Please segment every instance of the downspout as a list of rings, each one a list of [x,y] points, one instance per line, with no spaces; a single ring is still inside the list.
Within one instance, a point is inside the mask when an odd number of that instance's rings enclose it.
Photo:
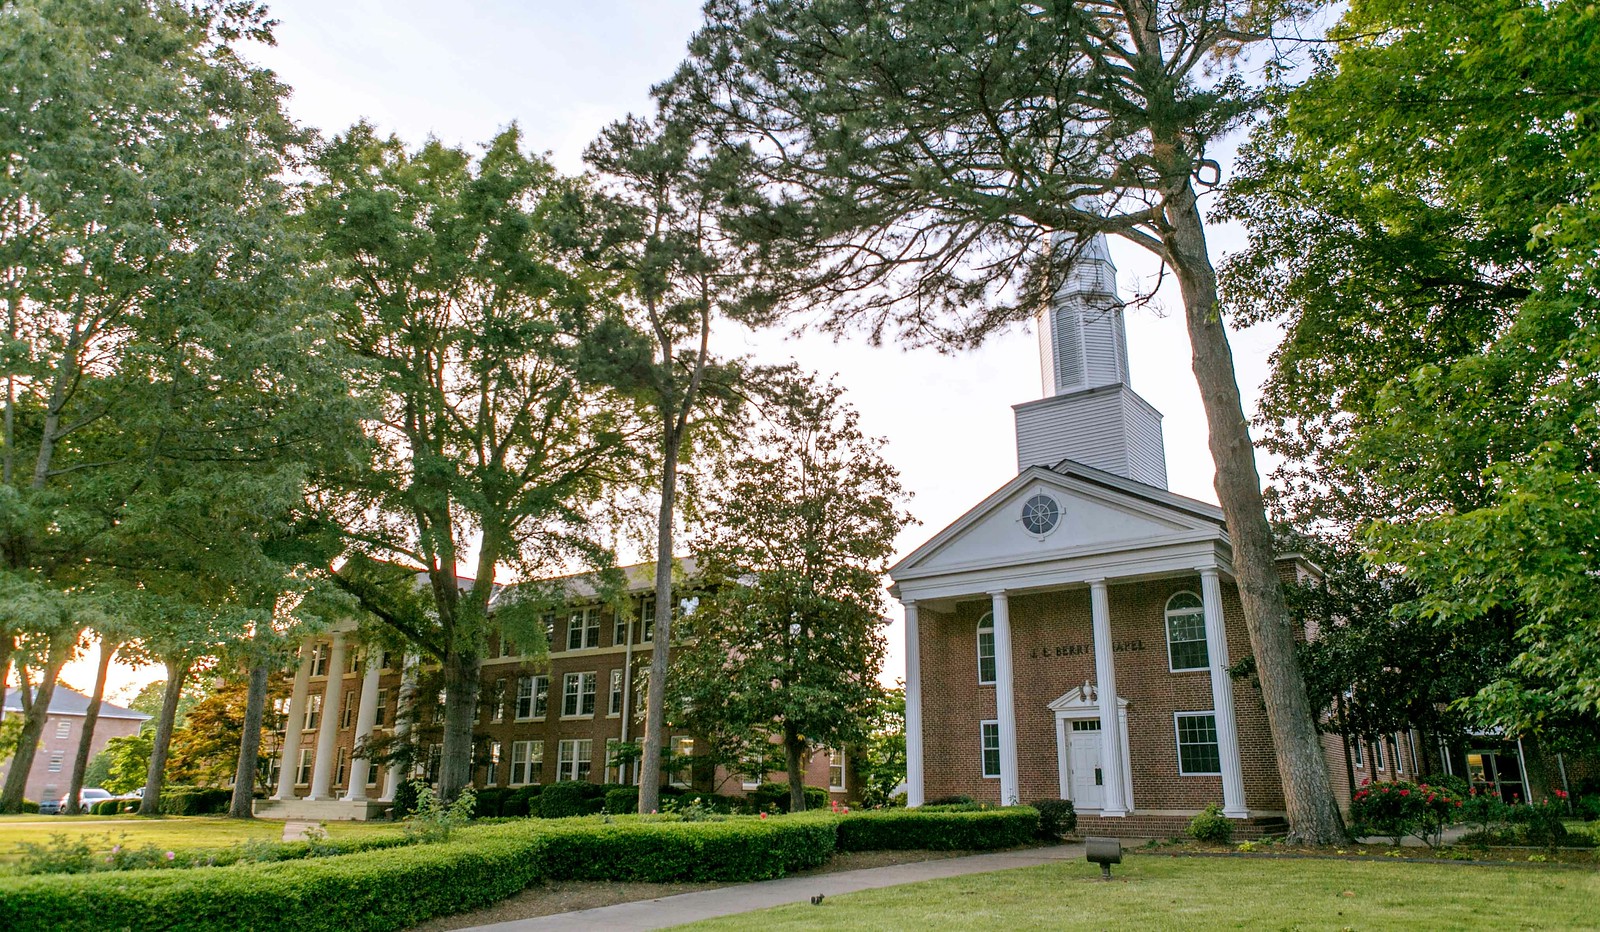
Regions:
[[[623,690],[620,730],[620,740],[623,745],[628,744],[633,680],[631,672],[633,647],[633,628],[634,620],[630,611],[626,624]],[[636,777],[636,774],[623,774],[619,765],[619,779],[625,784],[632,782],[629,777]],[[626,765],[631,769],[636,765]]]

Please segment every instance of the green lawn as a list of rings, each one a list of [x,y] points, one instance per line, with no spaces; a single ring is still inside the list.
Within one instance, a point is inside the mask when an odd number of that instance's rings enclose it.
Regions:
[[[820,906],[794,905],[682,927],[696,929],[850,929],[854,930],[1005,929],[1202,929],[1235,928],[1290,930],[1600,929],[1600,872],[1559,868],[1413,864],[1384,862],[1194,858],[1131,855],[1110,884],[1099,882],[1099,868],[1079,862],[960,877],[831,897]]]
[[[110,842],[138,846],[150,844],[169,850],[225,848],[251,839],[281,841],[283,822],[257,820],[239,821],[213,817],[166,817],[151,819],[129,815],[115,816],[63,816],[9,815],[0,817],[0,865],[17,861],[19,842],[48,843],[52,834],[61,833],[70,837],[87,836],[91,844],[100,847],[109,832]],[[402,828],[395,823],[325,822],[330,837],[335,839],[377,834],[398,833]]]

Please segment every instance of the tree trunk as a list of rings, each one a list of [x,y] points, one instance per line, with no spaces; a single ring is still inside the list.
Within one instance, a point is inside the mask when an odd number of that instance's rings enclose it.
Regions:
[[[69,634],[57,634],[50,639],[44,674],[34,695],[25,712],[24,722],[0,798],[0,813],[15,813],[21,811],[27,781],[46,723],[49,707],[60,672],[76,639],[76,631]]]
[[[445,715],[438,794],[442,801],[453,801],[472,780],[473,729],[478,699],[481,658],[476,650],[466,650],[456,647],[449,653],[443,668],[446,692]]]
[[[153,739],[152,751],[142,801],[137,814],[143,816],[160,816],[160,796],[164,783],[164,769],[174,728],[177,709],[185,683],[192,667],[192,660],[184,659],[181,664],[170,660],[166,663],[168,676],[163,695],[163,702]],[[323,710],[325,715],[334,713],[329,710]],[[330,675],[338,675],[338,671],[330,671]]]
[[[262,725],[272,662],[266,657],[256,657],[251,667],[239,754],[237,762],[235,780],[228,818],[253,819],[253,804],[255,784],[259,766]]]
[[[1347,843],[1297,657],[1294,627],[1286,606],[1247,421],[1244,414],[1228,339],[1220,314],[1215,272],[1209,258],[1204,227],[1186,169],[1169,193],[1163,209],[1169,226],[1165,242],[1181,287],[1192,350],[1192,364],[1206,413],[1215,468],[1215,486],[1225,518],[1233,553],[1234,573],[1260,681],[1293,840],[1313,844]]]
[[[658,810],[662,775],[661,771],[664,746],[664,702],[671,634],[672,606],[671,572],[679,435],[671,424],[664,430],[661,500],[658,515],[658,536],[655,570],[655,614],[645,728],[645,739],[640,768],[639,791],[639,813],[647,814]]]
[[[86,769],[89,761],[92,742],[103,700],[109,666],[119,645],[102,637],[100,647],[100,654],[95,683],[82,727],[73,767],[65,812],[70,815],[81,814],[80,798]]]
[[[784,742],[790,798],[790,813],[804,812],[806,808],[804,789],[804,782],[806,762],[805,757],[806,745],[793,725],[786,723],[784,727]]]

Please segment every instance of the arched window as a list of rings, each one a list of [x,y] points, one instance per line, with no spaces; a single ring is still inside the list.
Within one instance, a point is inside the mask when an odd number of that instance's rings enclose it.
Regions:
[[[994,684],[996,679],[995,640],[993,617],[992,613],[985,613],[978,623],[977,638],[978,679],[980,684]]]
[[[1200,670],[1208,669],[1209,661],[1206,639],[1204,610],[1202,600],[1192,592],[1179,592],[1168,599],[1165,615],[1170,667],[1173,672]]]

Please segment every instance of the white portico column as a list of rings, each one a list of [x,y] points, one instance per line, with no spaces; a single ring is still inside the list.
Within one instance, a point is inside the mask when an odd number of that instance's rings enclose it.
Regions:
[[[338,728],[339,704],[341,700],[344,660],[344,642],[342,634],[335,633],[332,637],[327,678],[321,712],[311,788],[307,800],[317,800],[329,798]]]
[[[917,605],[914,601],[904,601],[906,638],[905,662],[906,670],[905,693],[905,726],[907,781],[907,807],[916,807],[924,804],[923,735],[922,724],[919,621]]]
[[[357,752],[352,761],[350,780],[344,799],[348,801],[365,801],[367,797],[367,787],[370,764],[366,756],[359,751],[365,741],[369,739],[375,725],[377,713],[377,697],[381,672],[381,650],[369,647],[366,652],[366,669],[358,708],[355,737]]]
[[[279,800],[293,799],[297,761],[309,688],[309,679],[314,649],[310,642],[303,642],[298,652],[298,664],[288,709],[279,769],[278,786],[273,798]]]
[[[1013,676],[1013,660],[1008,601],[1006,590],[991,591],[996,663],[996,709],[998,721],[1000,748],[1000,792],[1002,805],[1016,805],[1019,801],[1018,761]]]
[[[1121,817],[1127,814],[1127,802],[1124,798],[1125,774],[1114,660],[1114,645],[1112,639],[1107,585],[1104,579],[1090,580],[1093,640],[1096,675],[1096,693],[1102,743],[1102,816]]]
[[[411,730],[411,708],[416,688],[417,672],[420,660],[416,655],[407,653],[402,660],[402,678],[398,696],[395,720],[395,738],[397,743],[406,741]],[[404,774],[404,768],[398,761],[388,767],[381,801],[392,801]]]
[[[1214,565],[1200,568],[1202,596],[1213,703],[1223,785],[1223,812],[1229,818],[1247,818],[1248,814],[1245,798],[1234,709],[1232,683],[1228,673],[1229,659],[1218,570]]]

